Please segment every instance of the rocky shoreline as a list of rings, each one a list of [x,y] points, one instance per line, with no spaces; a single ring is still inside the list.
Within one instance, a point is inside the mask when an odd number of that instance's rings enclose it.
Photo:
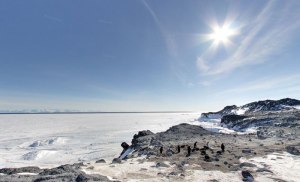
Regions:
[[[74,181],[78,182],[89,181],[130,181],[128,178],[122,179],[112,176],[106,177],[105,171],[97,170],[97,166],[105,165],[109,168],[116,170],[123,165],[129,165],[135,161],[139,164],[152,164],[152,167],[158,170],[162,168],[167,169],[158,171],[155,178],[150,178],[149,181],[159,181],[163,179],[182,180],[187,180],[189,175],[190,171],[219,171],[223,173],[238,173],[241,179],[246,176],[253,178],[265,173],[273,174],[273,171],[266,166],[262,168],[250,162],[242,162],[241,159],[245,160],[257,157],[263,157],[275,153],[279,153],[288,152],[296,156],[300,155],[299,151],[300,145],[298,136],[293,138],[285,137],[269,137],[262,139],[257,135],[238,135],[215,133],[206,130],[199,126],[186,124],[181,124],[172,127],[164,132],[154,134],[150,131],[142,131],[134,136],[130,147],[134,148],[133,152],[127,155],[123,160],[116,158],[109,164],[103,160],[87,163],[68,164],[50,169],[41,169],[37,167],[9,168],[0,169],[0,182],[13,181],[17,182],[22,181],[32,181],[36,182],[43,181]],[[143,170],[146,175],[149,168],[141,169],[139,171]],[[223,144],[223,151],[221,146]],[[147,179],[149,177],[143,176]],[[130,146],[128,145],[125,150]]]
[[[174,126],[163,132],[155,133],[148,130],[141,131],[134,135],[130,145],[124,142],[120,145],[123,149],[119,157],[115,158],[110,164],[103,159],[82,163],[68,164],[50,169],[42,169],[37,167],[7,168],[0,169],[0,182],[53,182],[72,181],[76,182],[97,181],[208,181],[212,182],[225,181],[279,181],[283,182],[290,181],[298,181],[300,177],[300,139],[300,111],[296,109],[300,101],[292,99],[283,99],[278,101],[269,100],[250,103],[240,107],[234,106],[227,106],[222,110],[218,112],[203,113],[200,119],[219,119],[221,123],[230,128],[247,128],[255,125],[258,132],[250,134],[228,134],[209,131],[198,125],[182,124]]]

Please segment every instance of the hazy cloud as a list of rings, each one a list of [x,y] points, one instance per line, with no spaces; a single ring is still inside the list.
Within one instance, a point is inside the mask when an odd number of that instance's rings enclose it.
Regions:
[[[243,27],[244,31],[241,32],[241,39],[239,43],[237,43],[236,48],[229,54],[227,58],[218,60],[211,63],[211,57],[208,57],[206,52],[201,55],[197,60],[197,65],[202,75],[219,75],[233,71],[240,67],[257,64],[261,64],[267,61],[270,56],[276,55],[282,53],[285,48],[290,42],[290,41],[300,28],[300,13],[291,13],[290,9],[294,5],[289,1],[285,1],[288,3],[284,6],[280,6],[274,1],[269,1],[256,17],[248,24]]]

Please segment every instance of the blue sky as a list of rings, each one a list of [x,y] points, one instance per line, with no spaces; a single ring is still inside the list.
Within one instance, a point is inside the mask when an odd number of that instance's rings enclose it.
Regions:
[[[259,0],[249,1],[223,1],[141,0],[122,1],[100,0],[79,1],[63,0],[38,0],[16,1],[2,0],[0,4],[0,110],[45,109],[66,109],[87,111],[200,111],[217,110],[228,104],[241,104],[262,99],[277,99],[288,97],[300,99],[300,31],[300,2],[296,0],[286,1],[263,1]],[[225,36],[226,41],[216,38],[216,29],[221,29],[226,26],[228,31],[234,32]]]

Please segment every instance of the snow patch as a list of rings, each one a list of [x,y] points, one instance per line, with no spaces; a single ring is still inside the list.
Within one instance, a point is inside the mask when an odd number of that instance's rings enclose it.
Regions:
[[[260,168],[266,168],[269,170],[273,172],[273,174],[269,173],[270,174],[264,174],[267,175],[288,181],[293,182],[299,181],[300,177],[300,172],[299,174],[300,168],[300,157],[285,152],[283,153],[273,153],[269,155],[262,157],[257,157],[249,159],[241,158],[240,161],[243,162],[249,162],[255,164]]]
[[[38,175],[38,173],[34,173],[25,172],[21,173],[16,173],[19,175]]]
[[[47,158],[52,156],[56,154],[58,152],[56,151],[46,150],[43,150],[39,151],[34,151],[24,154],[22,157],[23,160],[39,160]]]
[[[27,146],[30,147],[36,147],[45,146],[58,144],[62,144],[66,143],[66,140],[68,139],[61,137],[57,137],[53,138],[45,140],[39,140],[35,141],[29,145]]]
[[[235,110],[232,112],[238,115],[242,115],[246,113],[245,112],[249,109],[247,108],[239,108]]]
[[[298,106],[293,106],[294,108],[300,110],[300,105],[296,105]]]

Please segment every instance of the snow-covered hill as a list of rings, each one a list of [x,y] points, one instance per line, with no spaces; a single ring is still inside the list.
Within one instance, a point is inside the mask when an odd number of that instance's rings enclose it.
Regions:
[[[285,98],[286,99],[274,100],[265,100],[261,101],[253,102],[240,106],[239,107],[235,105],[229,106],[224,107],[223,109],[217,112],[213,112],[203,113],[201,115],[200,120],[215,119],[220,119],[224,116],[229,115],[248,115],[261,112],[276,111],[286,111],[299,110],[300,108],[300,101],[295,99]]]
[[[300,128],[300,101],[295,99],[285,98],[286,99],[274,100],[266,100],[254,102],[249,103],[239,107],[235,105],[225,107],[221,110],[217,112],[202,113],[200,118],[198,119],[202,124],[213,123],[216,125],[216,121],[219,126],[220,126],[238,131],[245,131],[250,128],[265,127],[265,126],[280,127]]]

